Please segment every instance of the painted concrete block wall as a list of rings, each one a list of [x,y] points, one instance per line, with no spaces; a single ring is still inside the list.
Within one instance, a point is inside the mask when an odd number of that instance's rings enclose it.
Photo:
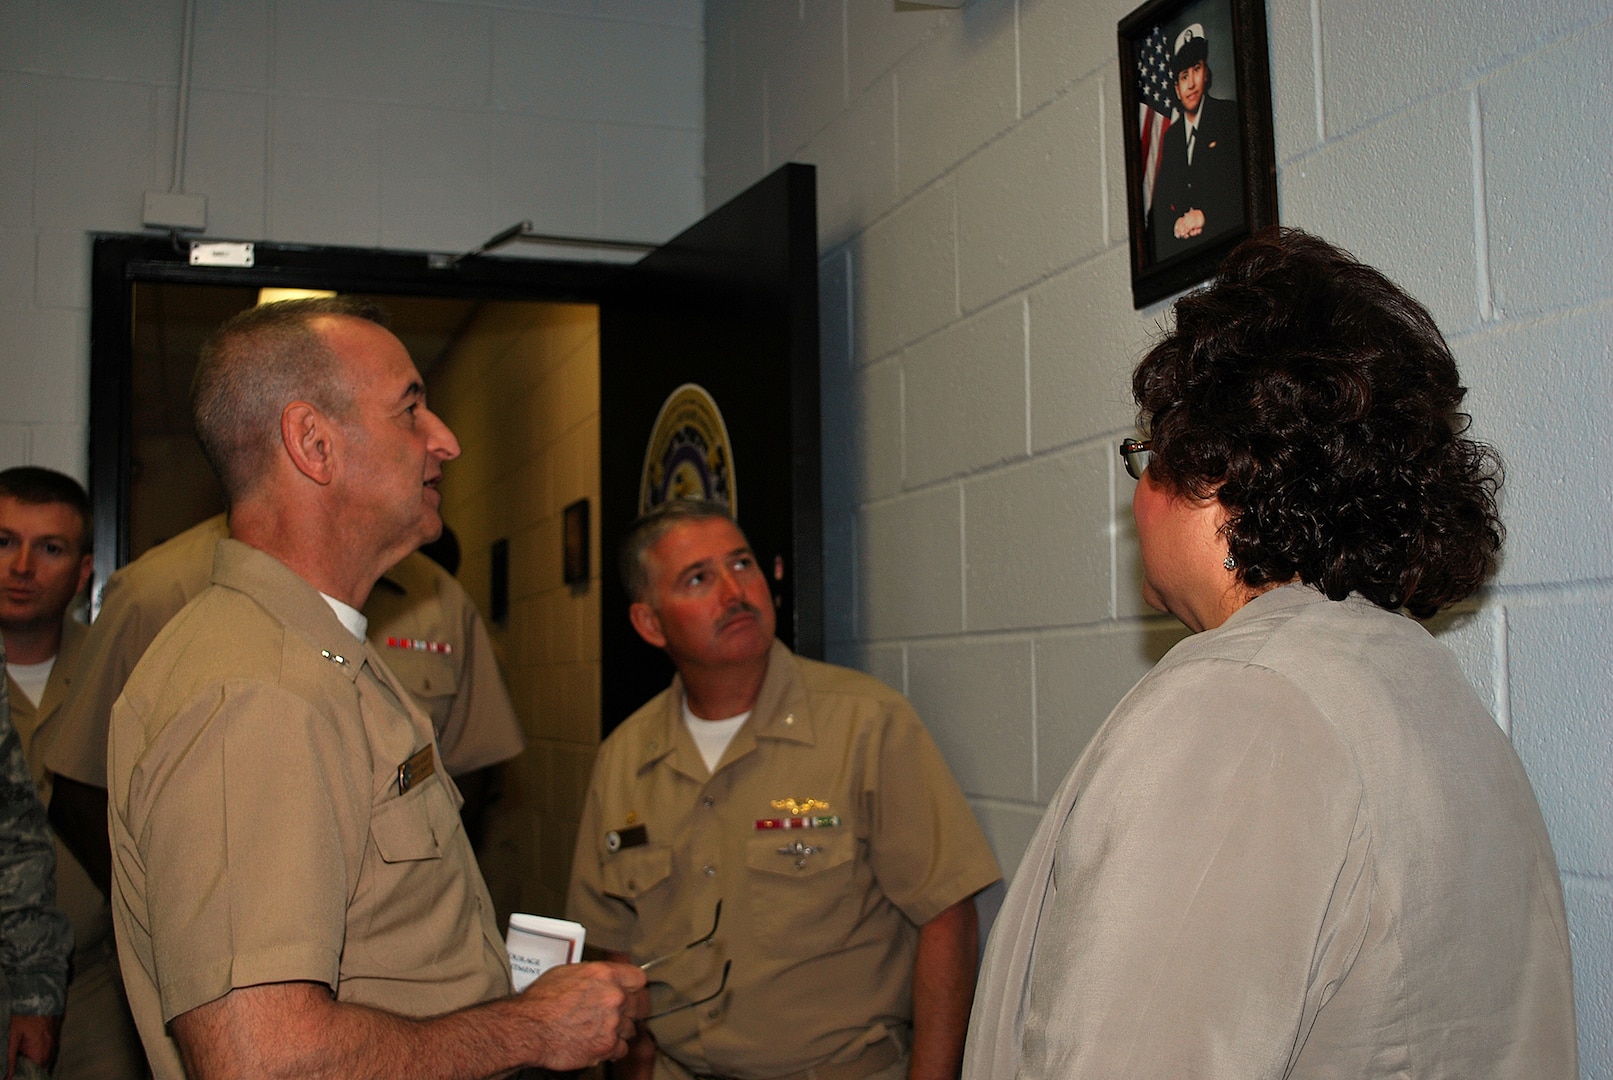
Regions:
[[[509,613],[505,624],[489,624],[528,743],[528,751],[503,769],[504,793],[489,813],[484,869],[501,921],[513,910],[562,917],[574,839],[601,726],[600,560],[597,523],[591,530],[590,580],[572,587],[563,583],[562,511],[577,499],[588,499],[595,515],[599,504],[599,309],[581,304],[489,303],[473,317],[449,355],[439,360],[426,376],[432,406],[458,435],[464,453],[443,469],[443,518],[456,529],[465,558],[458,577],[486,616],[490,609],[493,541],[509,541]]]
[[[197,0],[183,189],[208,196],[208,237],[462,252],[523,218],[549,233],[659,240],[672,236],[701,215],[703,55],[702,0]],[[144,191],[168,191],[172,179],[184,1],[4,0],[0,16],[0,467],[31,462],[87,475],[89,232],[140,232]]]
[[[1133,425],[1126,376],[1169,306],[1133,311],[1129,291],[1115,26],[1137,0],[971,0],[955,12],[865,0],[707,1],[706,203],[714,207],[786,159],[818,165],[823,359],[826,582],[832,655],[902,687],[920,706],[1011,873],[1052,790],[1118,697],[1184,632],[1140,603],[1130,488],[1112,447]],[[1510,532],[1503,572],[1481,598],[1435,625],[1520,751],[1551,826],[1567,892],[1578,983],[1584,1076],[1613,1077],[1613,688],[1607,674],[1613,616],[1613,243],[1602,212],[1613,164],[1605,129],[1613,7],[1607,0],[1268,0],[1281,220],[1317,231],[1378,265],[1432,308],[1464,368],[1476,434],[1496,444],[1509,465],[1503,508]]]

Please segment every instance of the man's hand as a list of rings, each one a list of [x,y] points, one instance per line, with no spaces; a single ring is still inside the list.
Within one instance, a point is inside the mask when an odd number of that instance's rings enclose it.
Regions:
[[[624,1055],[634,1032],[634,1018],[645,1015],[644,973],[634,965],[587,963],[559,967],[541,977],[526,992],[432,1018],[416,1019],[335,1000],[326,985],[303,982],[265,984],[240,988],[174,1018],[171,1027],[192,1080],[242,1076],[348,1080],[412,1077],[474,1078],[500,1076],[531,1065],[565,1072]]]
[[[62,1017],[33,1015],[13,1014],[10,1019],[6,1080],[10,1080],[15,1071],[16,1060],[19,1054],[30,1059],[48,1071],[53,1068],[57,1054]]]
[[[1205,227],[1205,219],[1203,211],[1195,208],[1188,211],[1179,217],[1174,224],[1174,236],[1179,239],[1186,239],[1200,235]]]
[[[583,1068],[605,1059],[616,1060],[626,1055],[635,1031],[635,1020],[646,1015],[648,1002],[643,990],[646,979],[642,969],[627,963],[583,963],[553,967],[512,1001],[536,1024],[542,1041],[543,1055],[535,1064],[553,1071],[569,1071]]]
[[[651,1080],[658,1048],[653,1033],[646,1027],[641,1027],[628,1043],[625,1055],[616,1059],[608,1074],[612,1080]],[[618,963],[632,964],[631,956],[628,952],[607,951],[605,955],[607,960]],[[637,1015],[648,1015],[647,1001],[645,1007]]]

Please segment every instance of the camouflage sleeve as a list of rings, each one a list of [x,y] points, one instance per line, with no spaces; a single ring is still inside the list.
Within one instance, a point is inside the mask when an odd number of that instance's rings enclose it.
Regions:
[[[72,946],[72,929],[66,917],[54,903],[55,848],[17,735],[11,725],[4,678],[0,676],[0,968],[10,995],[13,1014],[58,1016],[64,1014],[68,968]],[[0,673],[4,670],[0,651]]]

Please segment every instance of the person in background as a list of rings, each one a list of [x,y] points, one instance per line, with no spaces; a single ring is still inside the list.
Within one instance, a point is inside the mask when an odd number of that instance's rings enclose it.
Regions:
[[[88,497],[77,480],[52,470],[25,465],[0,472],[0,631],[7,647],[6,671],[12,721],[41,801],[49,805],[53,777],[42,760],[56,732],[58,708],[70,686],[85,628],[68,611],[89,580],[92,562]],[[67,1003],[54,1075],[64,1080],[133,1078],[145,1075],[145,1059],[125,998],[118,966],[108,897],[65,845],[56,844],[56,901],[72,922],[75,942]]]
[[[643,972],[628,965],[584,963],[556,967],[512,997],[508,961],[429,719],[367,641],[362,607],[384,571],[440,531],[441,466],[460,452],[451,431],[426,407],[421,379],[403,346],[367,307],[336,298],[262,305],[230,320],[205,344],[192,391],[196,431],[228,497],[231,537],[217,541],[211,586],[166,624],[138,663],[113,709],[108,757],[114,920],[133,1012],[158,1080],[244,1075],[302,1077],[496,1077],[527,1066],[572,1070],[624,1053],[642,1003]]]
[[[1146,601],[1193,631],[1121,700],[1072,769],[1032,839],[989,939],[964,1072],[970,1080],[1156,1076],[1216,1078],[1349,1077],[1576,1078],[1578,1073],[1569,941],[1561,885],[1545,825],[1519,758],[1446,649],[1418,622],[1473,593],[1491,570],[1503,536],[1494,503],[1501,471],[1490,449],[1468,438],[1457,365],[1427,310],[1381,274],[1320,239],[1292,229],[1272,229],[1235,248],[1208,286],[1177,301],[1174,327],[1141,359],[1132,382],[1143,438],[1120,445],[1131,476]]]
[[[947,1080],[957,1074],[979,945],[973,895],[1000,879],[995,859],[940,753],[905,698],[867,675],[798,657],[775,638],[774,602],[748,541],[720,504],[672,500],[639,520],[624,544],[621,565],[633,626],[649,644],[665,650],[678,670],[672,686],[617,727],[599,751],[581,819],[566,909],[610,957],[644,963],[675,951],[679,957],[656,971],[671,989],[651,1006],[668,1015],[647,1025],[618,1073],[674,1080],[697,1076],[815,1080]],[[678,952],[711,927],[718,901],[723,905],[712,948]]]
[[[369,624],[368,638],[432,720],[446,766],[465,800],[460,812],[473,847],[481,853],[485,814],[500,794],[498,766],[523,752],[525,739],[485,623],[473,601],[453,575],[458,567],[457,542],[445,525],[442,538],[401,559],[378,580],[363,609]],[[444,565],[434,556],[448,552],[450,540],[454,566]]]
[[[54,847],[21,746],[10,720],[7,680],[0,680],[0,1019],[9,1033],[5,1077],[45,1077],[55,1060],[67,992],[68,967],[73,945],[71,924],[54,903]],[[5,645],[0,641],[0,665],[6,662]]]

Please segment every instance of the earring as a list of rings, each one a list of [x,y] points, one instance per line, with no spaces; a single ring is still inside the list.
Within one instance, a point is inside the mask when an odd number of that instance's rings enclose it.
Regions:
[[[1229,553],[1223,561],[1223,567],[1230,571],[1236,569],[1237,563],[1235,556]]]

